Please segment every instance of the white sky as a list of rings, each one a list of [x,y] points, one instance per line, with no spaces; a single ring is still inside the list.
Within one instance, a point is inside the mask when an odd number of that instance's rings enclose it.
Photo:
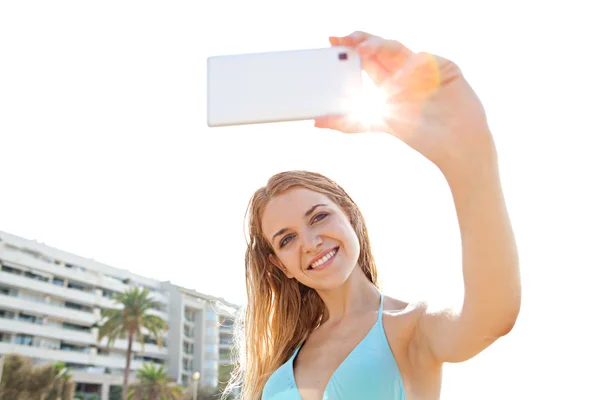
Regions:
[[[386,293],[405,299],[426,296],[442,299],[460,294],[460,250],[459,235],[449,191],[439,172],[419,155],[388,135],[347,135],[312,129],[311,122],[208,129],[205,120],[205,64],[210,55],[328,46],[327,35],[342,35],[358,29],[398,39],[414,49],[435,52],[457,61],[485,104],[500,153],[503,183],[520,249],[524,290],[522,316],[513,332],[473,361],[446,367],[443,399],[474,399],[589,398],[597,375],[588,364],[598,357],[598,288],[600,206],[597,110],[600,85],[597,16],[584,1],[549,2],[371,1],[363,3],[333,0],[289,3],[282,1],[116,1],[92,2],[56,1],[48,2],[1,2],[0,10],[0,229],[140,274],[166,280],[237,302],[244,302],[243,217],[249,196],[275,172],[299,168],[320,171],[339,181],[357,201],[366,216]]]

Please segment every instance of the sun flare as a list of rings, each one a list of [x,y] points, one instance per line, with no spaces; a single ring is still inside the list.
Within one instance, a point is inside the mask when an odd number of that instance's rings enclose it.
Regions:
[[[363,83],[361,92],[353,101],[351,114],[352,118],[361,124],[367,127],[378,127],[384,125],[386,118],[389,113],[388,95],[385,91],[377,87],[369,77],[363,71]]]

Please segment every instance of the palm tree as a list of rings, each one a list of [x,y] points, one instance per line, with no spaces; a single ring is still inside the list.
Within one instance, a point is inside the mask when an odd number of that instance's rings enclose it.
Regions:
[[[106,337],[108,340],[108,346],[111,347],[117,338],[127,338],[128,342],[126,354],[126,364],[124,372],[122,392],[122,400],[126,400],[128,389],[128,383],[132,351],[132,345],[135,338],[144,345],[144,336],[142,332],[143,327],[149,332],[150,336],[154,338],[160,347],[162,343],[162,336],[166,329],[166,322],[161,318],[157,316],[148,314],[150,309],[160,309],[161,305],[158,301],[152,300],[149,296],[150,292],[147,288],[142,289],[135,287],[124,292],[114,295],[113,299],[119,307],[118,309],[104,309],[102,312],[103,321],[99,324],[98,343]]]
[[[137,370],[137,376],[139,383],[132,385],[128,398],[131,400],[179,400],[183,399],[185,392],[183,387],[174,383],[162,365],[157,366],[152,361],[150,364],[144,363],[142,367]]]
[[[72,379],[72,375],[70,373],[70,368],[63,362],[57,362],[52,365],[53,379],[47,396],[45,400],[69,400],[73,399],[75,390],[75,383]]]

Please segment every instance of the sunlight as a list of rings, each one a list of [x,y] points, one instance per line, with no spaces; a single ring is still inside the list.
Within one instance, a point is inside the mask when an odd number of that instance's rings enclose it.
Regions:
[[[354,99],[351,109],[351,117],[356,120],[360,124],[370,128],[375,128],[383,126],[389,113],[388,96],[384,90],[377,87],[363,70],[362,78],[363,82],[362,93]]]

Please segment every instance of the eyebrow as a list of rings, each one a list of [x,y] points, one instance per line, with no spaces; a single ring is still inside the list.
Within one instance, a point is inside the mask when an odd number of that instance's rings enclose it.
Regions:
[[[326,204],[315,204],[305,212],[304,217],[308,217],[311,214],[319,207],[326,206]],[[272,240],[273,243],[275,239],[278,236],[282,235],[288,231],[289,229],[287,228],[283,228],[273,235]]]

